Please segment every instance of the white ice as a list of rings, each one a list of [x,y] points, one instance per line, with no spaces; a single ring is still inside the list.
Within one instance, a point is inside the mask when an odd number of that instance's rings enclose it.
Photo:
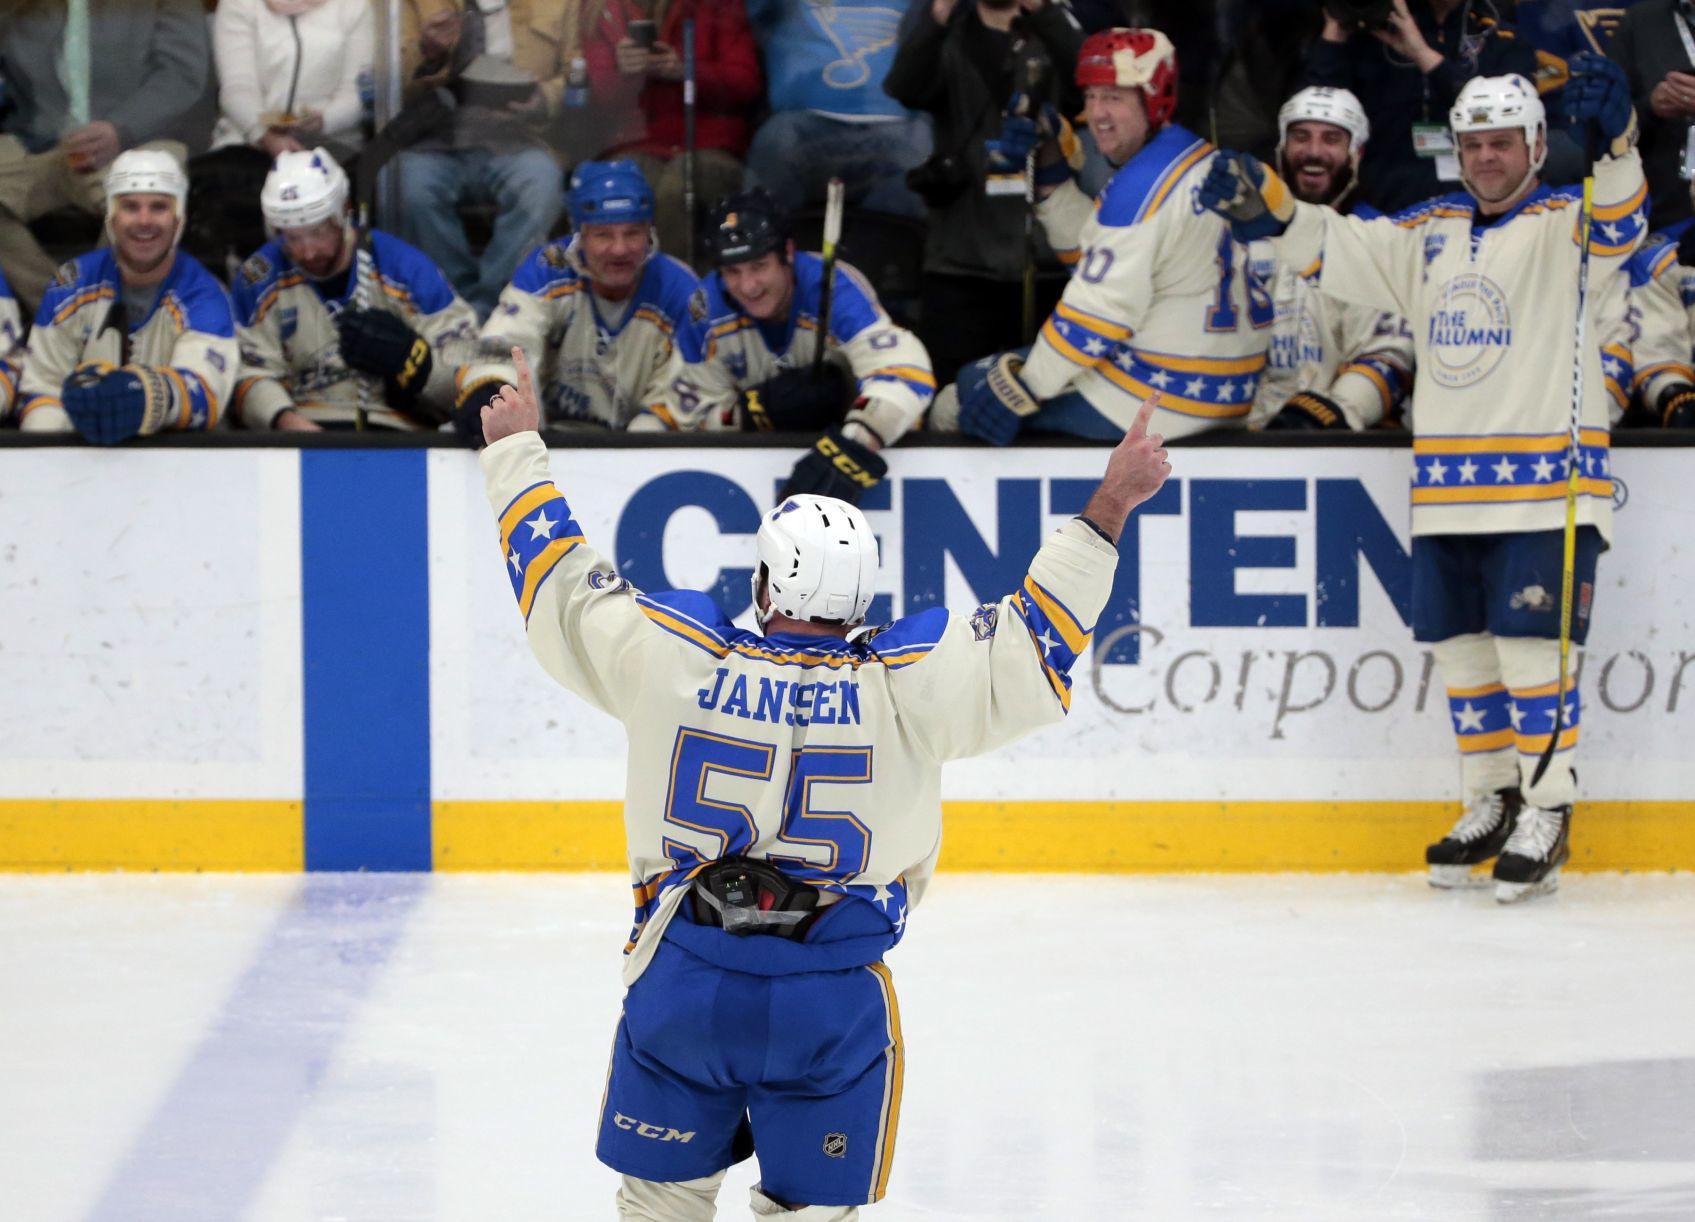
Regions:
[[[999,877],[942,875],[891,957],[908,1047],[905,1099],[890,1194],[866,1222],[1014,1219],[1562,1220],[1695,1218],[1695,880],[1688,876],[1569,876],[1554,898],[1503,910],[1484,892],[1435,894],[1417,877]],[[591,1155],[629,916],[625,880],[611,876],[70,876],[0,876],[0,1219],[4,1222],[433,1222],[610,1219],[614,1178]],[[744,1219],[751,1164],[730,1173],[719,1217]]]

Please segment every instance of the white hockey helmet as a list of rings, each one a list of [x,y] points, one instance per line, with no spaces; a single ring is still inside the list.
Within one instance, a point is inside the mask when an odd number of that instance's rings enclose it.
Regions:
[[[1295,123],[1312,121],[1330,124],[1344,129],[1350,134],[1350,152],[1357,159],[1362,153],[1370,132],[1368,119],[1357,97],[1348,89],[1323,86],[1309,86],[1298,91],[1285,101],[1278,114],[1279,149],[1286,145],[1289,128]]]
[[[287,151],[277,157],[262,187],[260,203],[267,229],[271,232],[314,225],[326,220],[345,218],[349,188],[348,179],[341,166],[327,150],[319,148],[309,151]]]
[[[124,194],[164,194],[174,198],[177,220],[177,241],[185,228],[189,183],[186,173],[180,163],[170,154],[161,150],[137,148],[120,153],[109,166],[104,181],[108,235],[111,240],[110,222],[116,211],[116,200]]]
[[[869,522],[857,507],[833,497],[796,493],[764,516],[755,539],[759,566],[753,578],[754,603],[762,626],[774,612],[799,621],[836,621],[850,627],[863,621],[873,597],[879,550]],[[767,611],[757,611],[762,586],[770,602]]]
[[[1531,157],[1530,175],[1538,172],[1546,158],[1547,112],[1534,84],[1520,74],[1511,73],[1494,77],[1474,77],[1463,86],[1450,112],[1450,128],[1456,139],[1463,133],[1510,129],[1522,129]]]

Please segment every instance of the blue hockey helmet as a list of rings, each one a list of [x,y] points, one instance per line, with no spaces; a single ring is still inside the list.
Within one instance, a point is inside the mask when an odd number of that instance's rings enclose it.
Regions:
[[[583,162],[573,171],[567,194],[567,207],[573,226],[578,229],[587,224],[611,224],[631,222],[652,222],[655,214],[655,198],[652,189],[635,163],[629,160]]]

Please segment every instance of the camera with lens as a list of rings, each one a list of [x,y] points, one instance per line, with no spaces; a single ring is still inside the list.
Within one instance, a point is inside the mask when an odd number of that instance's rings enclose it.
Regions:
[[[907,186],[924,200],[925,204],[932,209],[942,209],[958,198],[973,184],[972,174],[956,153],[938,153],[907,172],[905,178]]]
[[[1394,10],[1393,0],[1324,0],[1324,9],[1342,25],[1351,30],[1380,30],[1390,28],[1390,18]]]

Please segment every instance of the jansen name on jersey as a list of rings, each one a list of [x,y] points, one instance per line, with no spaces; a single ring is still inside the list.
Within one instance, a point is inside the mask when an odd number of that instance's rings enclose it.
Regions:
[[[637,917],[623,977],[632,984],[645,968],[692,879],[707,862],[737,854],[768,859],[836,900],[801,944],[770,937],[714,939],[723,953],[785,963],[780,970],[832,970],[876,962],[900,937],[933,872],[941,840],[940,776],[944,761],[984,752],[1063,717],[1070,700],[1070,674],[1110,590],[1118,553],[1091,528],[1075,520],[1061,527],[1035,555],[1022,588],[965,616],[931,608],[850,642],[838,638],[749,632],[735,628],[705,594],[687,591],[647,595],[632,588],[589,546],[550,474],[548,452],[536,432],[495,441],[480,456],[506,569],[535,654],[550,675],[590,704],[625,723],[629,736],[624,828]]]

